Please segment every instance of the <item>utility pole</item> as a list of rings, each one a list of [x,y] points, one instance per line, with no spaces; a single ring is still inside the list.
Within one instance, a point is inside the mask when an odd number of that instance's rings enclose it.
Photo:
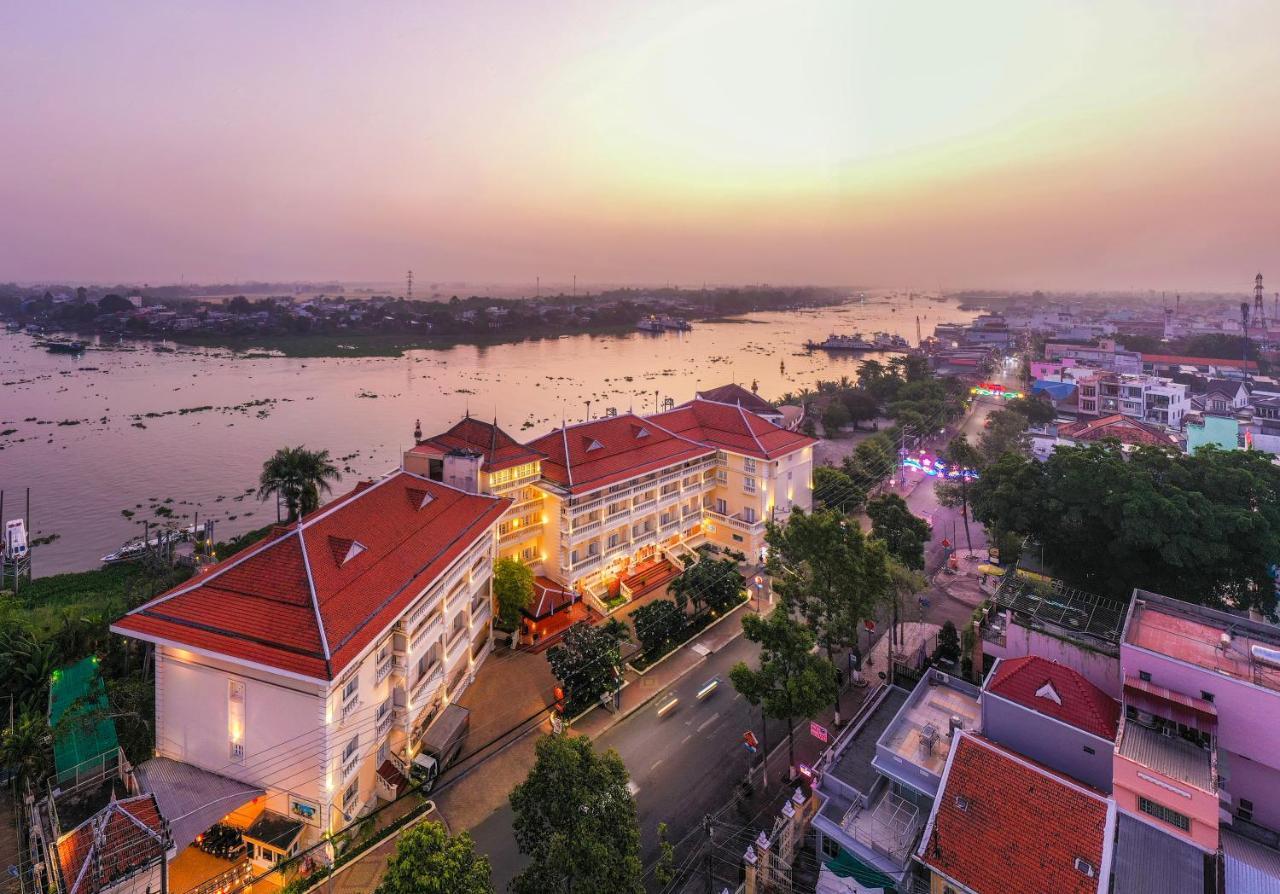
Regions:
[[[407,274],[406,281],[406,296],[407,300],[413,300],[413,271],[410,269]]]

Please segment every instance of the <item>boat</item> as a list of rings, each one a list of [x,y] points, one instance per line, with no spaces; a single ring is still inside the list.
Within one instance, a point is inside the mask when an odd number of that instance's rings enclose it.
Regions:
[[[51,353],[73,354],[77,355],[85,352],[85,344],[79,341],[57,340],[44,342],[44,347]]]
[[[668,315],[658,315],[650,314],[639,321],[636,326],[638,330],[650,332],[679,331],[691,331],[692,327],[686,320]]]
[[[904,350],[910,350],[910,345],[906,339],[899,335],[882,332],[878,332],[873,335],[872,343],[875,350],[885,350],[889,351]]]
[[[807,341],[804,346],[809,350],[821,349],[832,351],[868,351],[876,349],[874,344],[866,339],[859,333],[852,335],[843,335],[832,333],[823,342]]]
[[[11,332],[16,332],[20,331],[23,327],[21,322],[15,321],[9,321],[6,325],[7,330]]]

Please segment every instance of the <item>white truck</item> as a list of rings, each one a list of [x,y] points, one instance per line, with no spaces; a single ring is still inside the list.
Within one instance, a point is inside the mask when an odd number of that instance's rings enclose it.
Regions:
[[[460,705],[450,704],[430,721],[421,737],[418,747],[410,763],[410,770],[413,779],[421,784],[423,794],[431,791],[439,774],[453,762],[461,751],[469,726],[470,711]]]

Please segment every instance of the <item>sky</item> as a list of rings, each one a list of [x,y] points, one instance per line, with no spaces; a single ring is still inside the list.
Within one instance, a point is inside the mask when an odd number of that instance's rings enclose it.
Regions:
[[[191,282],[298,279],[395,282],[412,268],[419,283],[637,283],[792,283],[931,289],[989,288],[1247,290],[1259,269],[1280,281],[1280,2],[1079,0],[698,2],[585,0],[498,2],[45,2],[0,4],[0,281]]]

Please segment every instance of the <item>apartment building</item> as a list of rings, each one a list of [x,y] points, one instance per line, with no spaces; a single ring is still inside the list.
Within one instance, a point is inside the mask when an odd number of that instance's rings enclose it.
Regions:
[[[1100,371],[1077,379],[1078,390],[1077,411],[1082,416],[1109,416],[1118,414],[1175,429],[1181,429],[1184,416],[1191,408],[1187,385],[1152,376],[1123,374]]]
[[[399,470],[375,482],[366,482],[296,523],[277,526],[271,535],[117,620],[112,631],[155,645],[156,758],[137,769],[158,793],[177,769],[215,786],[235,780],[242,786],[219,796],[220,814],[237,811],[248,840],[255,825],[268,831],[280,849],[250,849],[259,868],[350,823],[377,800],[380,784],[413,755],[430,721],[465,688],[490,649],[491,572],[496,550],[496,526],[512,502],[472,493]],[[191,830],[174,841],[179,849],[195,838]],[[189,792],[196,784],[182,779],[176,788]]]
[[[1044,361],[1068,361],[1065,366],[1084,365],[1094,365],[1111,372],[1122,373],[1138,373],[1142,371],[1142,355],[1135,351],[1126,350],[1113,339],[1102,339],[1097,344],[1066,341],[1048,341],[1044,347]]]

